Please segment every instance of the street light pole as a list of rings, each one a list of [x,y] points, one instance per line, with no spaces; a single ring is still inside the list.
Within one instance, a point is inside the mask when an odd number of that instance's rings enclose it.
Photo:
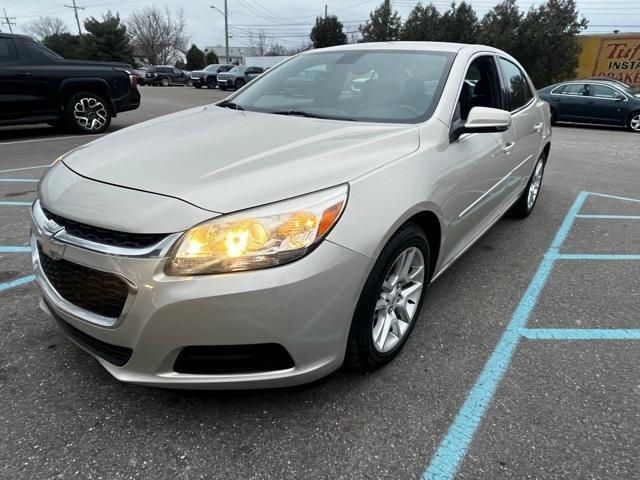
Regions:
[[[225,47],[226,63],[230,63],[229,52],[229,45],[228,22],[228,0],[224,0],[224,12],[220,11],[220,9],[213,5],[209,7],[221,13],[224,17],[225,21]]]

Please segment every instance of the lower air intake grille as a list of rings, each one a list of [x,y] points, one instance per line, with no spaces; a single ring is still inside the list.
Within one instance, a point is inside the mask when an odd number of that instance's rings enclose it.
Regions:
[[[294,361],[284,347],[278,344],[268,344],[240,345],[208,346],[190,346],[183,348],[175,362],[174,369],[177,373],[210,375],[221,374],[238,374],[282,370],[294,367]]]

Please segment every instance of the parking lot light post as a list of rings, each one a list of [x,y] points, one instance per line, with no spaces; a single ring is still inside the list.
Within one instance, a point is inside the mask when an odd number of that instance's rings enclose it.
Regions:
[[[226,63],[230,63],[229,54],[229,45],[228,22],[228,1],[224,0],[224,12],[223,12],[215,6],[211,5],[210,4],[210,8],[214,9],[221,13],[224,17],[225,21],[225,49]]]

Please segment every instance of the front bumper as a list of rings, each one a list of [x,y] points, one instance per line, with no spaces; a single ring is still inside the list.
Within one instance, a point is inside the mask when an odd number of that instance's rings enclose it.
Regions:
[[[190,78],[193,85],[194,86],[205,86],[206,84],[203,77],[197,77],[191,76]]]
[[[42,270],[37,245],[52,241],[38,221],[33,221],[33,268],[44,299],[41,305],[44,311],[94,339],[133,352],[123,366],[115,366],[81,343],[117,380],[147,385],[177,388],[217,388],[222,389],[279,387],[309,382],[328,374],[342,364],[353,311],[370,266],[370,259],[326,240],[312,253],[296,262],[279,267],[249,272],[189,277],[171,277],[164,274],[165,258],[158,256],[154,258],[110,255],[67,244],[60,252],[64,260],[95,269],[114,273],[128,280],[131,286],[123,314],[112,322],[101,322],[86,311],[69,305],[57,293]],[[285,348],[295,362],[292,368],[267,372],[212,375],[176,373],[174,364],[182,349],[187,346],[264,344],[275,343]]]

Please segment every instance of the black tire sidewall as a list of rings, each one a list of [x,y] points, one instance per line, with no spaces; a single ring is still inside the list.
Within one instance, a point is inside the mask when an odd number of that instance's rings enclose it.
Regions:
[[[396,232],[383,249],[369,275],[359,298],[351,325],[345,363],[360,370],[371,370],[382,366],[397,356],[409,337],[413,328],[417,322],[423,305],[426,289],[430,276],[430,253],[428,240],[423,231],[415,224],[409,223]],[[372,333],[375,305],[378,299],[382,283],[393,263],[401,252],[411,247],[418,247],[422,253],[425,261],[425,277],[422,294],[413,320],[404,336],[394,348],[388,352],[382,353],[376,350],[373,343]]]
[[[90,92],[80,92],[72,95],[68,100],[66,104],[66,116],[67,124],[74,130],[81,133],[90,134],[99,134],[104,132],[110,125],[112,118],[112,113],[108,102],[100,95]],[[82,98],[94,98],[99,101],[105,106],[107,113],[107,120],[104,126],[98,130],[87,129],[78,124],[73,114],[73,107],[77,101]]]
[[[235,88],[238,89],[242,88],[245,84],[244,80],[240,79],[239,79],[235,81]]]

